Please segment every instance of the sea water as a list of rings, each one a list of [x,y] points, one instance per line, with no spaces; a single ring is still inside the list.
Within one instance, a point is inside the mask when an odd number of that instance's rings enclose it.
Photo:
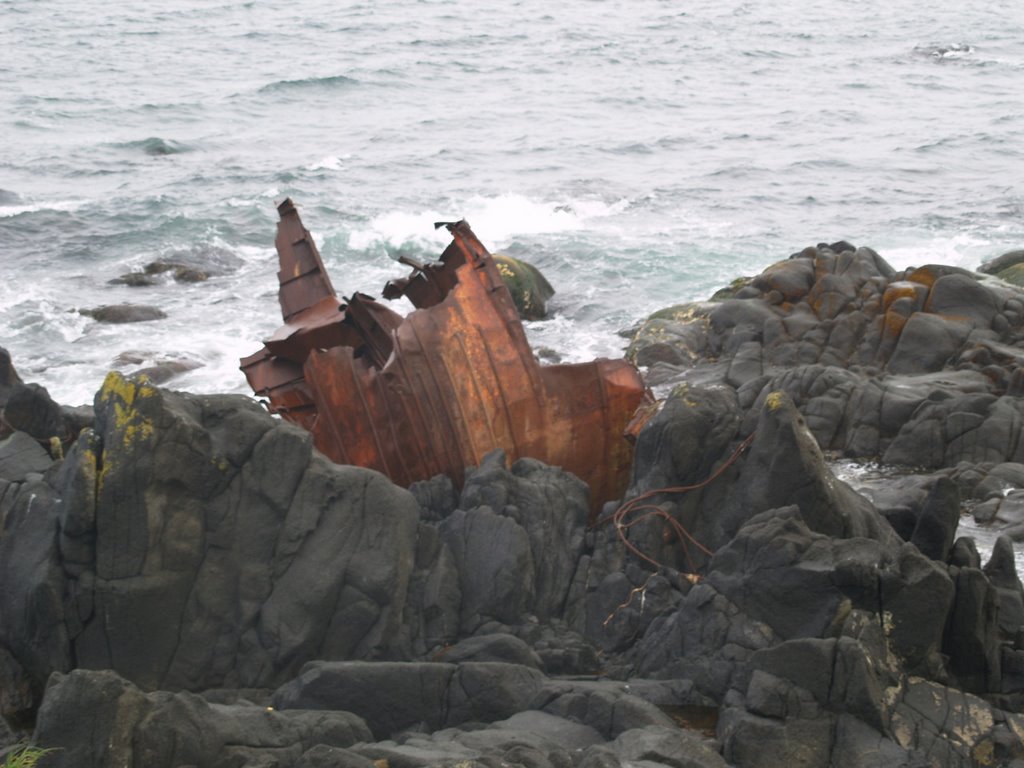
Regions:
[[[451,0],[382,0],[374,2],[184,0],[110,3],[93,0],[0,0],[0,338],[24,379],[42,383],[60,403],[89,403],[108,369],[129,371],[171,358],[195,367],[170,385],[193,392],[248,392],[237,358],[255,352],[280,322],[274,247],[276,203],[289,196],[297,203],[339,292],[378,294],[385,281],[408,271],[391,260],[399,253],[432,260],[446,244],[432,222],[466,218],[486,246],[535,262],[557,290],[550,319],[527,324],[531,340],[570,361],[622,354],[622,332],[660,307],[705,298],[735,277],[752,274],[808,245],[842,239],[872,247],[896,267],[939,262],[971,267],[1024,244],[1024,6],[1019,0],[910,2],[661,0],[470,3]],[[196,264],[212,275],[206,282],[130,287],[110,281],[158,260]],[[158,306],[167,319],[133,326],[98,324],[78,310],[125,302]]]

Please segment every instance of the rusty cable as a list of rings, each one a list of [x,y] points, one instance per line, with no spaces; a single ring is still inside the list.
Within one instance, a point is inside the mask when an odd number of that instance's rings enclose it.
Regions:
[[[713,553],[688,532],[684,526],[658,505],[641,503],[661,494],[682,493],[701,489],[711,484],[729,468],[752,442],[756,432],[753,432],[743,440],[726,461],[704,480],[695,484],[652,489],[643,493],[619,506],[612,514],[593,523],[594,528],[609,522],[614,522],[617,534],[625,547],[640,558],[660,569],[663,565],[646,554],[628,540],[626,533],[627,529],[651,517],[659,517],[670,525],[683,543],[683,551],[690,569],[696,570],[694,562],[686,542],[691,542],[702,552],[710,557]],[[643,515],[628,522],[625,521],[626,516],[637,511],[646,511]],[[687,573],[687,578],[693,583],[700,577],[694,573]]]

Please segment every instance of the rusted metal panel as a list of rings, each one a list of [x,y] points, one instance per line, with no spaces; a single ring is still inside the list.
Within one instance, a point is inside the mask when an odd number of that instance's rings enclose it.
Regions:
[[[367,295],[357,293],[342,302],[335,294],[312,239],[290,199],[282,203],[277,245],[280,261],[280,298],[285,325],[268,340],[263,350],[241,361],[252,390],[269,400],[271,410],[309,429],[319,450],[335,461],[378,469],[403,486],[444,472],[461,486],[466,467],[478,464],[491,449],[503,448],[512,460],[530,456],[573,472],[589,484],[593,508],[622,495],[631,466],[632,444],[623,435],[638,407],[650,401],[637,369],[624,360],[604,359],[582,364],[541,366],[534,357],[510,295],[489,253],[464,221],[445,225],[454,237],[437,262],[422,264],[405,259],[414,271],[384,287],[385,298],[407,297],[417,309],[404,318]]]

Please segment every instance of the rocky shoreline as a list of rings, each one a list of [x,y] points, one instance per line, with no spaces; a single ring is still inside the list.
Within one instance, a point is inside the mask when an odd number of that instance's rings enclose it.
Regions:
[[[457,489],[443,476],[402,489],[372,470],[331,464],[313,450],[308,433],[270,417],[249,397],[187,395],[111,373],[90,409],[61,409],[41,388],[21,382],[5,352],[0,358],[0,520],[0,707],[14,739],[29,732],[54,766],[579,766],[1024,766],[1024,591],[1014,566],[1012,541],[1024,531],[1024,290],[991,276],[935,265],[897,272],[872,250],[838,242],[807,249],[707,301],[659,312],[636,331],[628,353],[664,397],[638,437],[628,506],[610,505],[592,527],[586,485],[558,468],[492,453]],[[825,459],[842,456],[906,466],[909,474],[865,497],[835,477]],[[966,505],[982,522],[1005,529],[987,563],[955,529]]]

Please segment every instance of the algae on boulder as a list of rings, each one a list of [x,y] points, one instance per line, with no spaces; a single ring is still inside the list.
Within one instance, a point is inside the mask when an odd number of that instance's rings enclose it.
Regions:
[[[510,292],[520,317],[527,320],[536,320],[545,317],[547,313],[547,302],[556,292],[538,268],[524,261],[501,253],[493,255],[494,262],[506,286]]]

